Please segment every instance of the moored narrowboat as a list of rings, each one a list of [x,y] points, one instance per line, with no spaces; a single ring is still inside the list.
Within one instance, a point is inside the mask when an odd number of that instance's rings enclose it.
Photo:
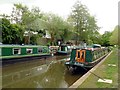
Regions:
[[[2,60],[2,62],[11,60],[15,59],[15,60],[23,58],[28,58],[29,61],[30,57],[39,57],[46,56],[50,56],[49,49],[47,46],[31,45],[0,45],[1,56],[0,57]]]
[[[60,46],[59,47],[57,53],[59,55],[66,55],[70,54],[71,50],[70,50],[69,46],[68,46],[64,44]]]
[[[71,56],[70,55],[70,60],[66,61],[65,64],[70,72],[72,73],[76,72],[74,71],[80,68],[90,69],[91,68],[95,66],[98,62],[102,60],[102,58],[104,58],[108,53],[108,48],[103,48],[100,46],[96,45],[95,47],[95,45],[91,46],[95,48],[90,48],[78,49],[80,48],[76,49],[72,49]]]

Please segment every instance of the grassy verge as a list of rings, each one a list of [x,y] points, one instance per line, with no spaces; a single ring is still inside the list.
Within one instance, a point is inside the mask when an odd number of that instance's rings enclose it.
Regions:
[[[94,72],[95,74],[105,79],[109,79],[113,81],[112,84],[105,83],[97,82],[99,78],[92,74],[77,88],[117,88],[118,86],[118,50],[116,49],[114,49],[112,53],[105,61],[106,62],[102,62],[104,63],[98,67]],[[114,64],[117,66],[108,66],[108,64]]]

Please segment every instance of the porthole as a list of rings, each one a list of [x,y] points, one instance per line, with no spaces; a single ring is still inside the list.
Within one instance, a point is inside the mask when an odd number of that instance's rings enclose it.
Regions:
[[[21,49],[19,48],[13,48],[13,55],[21,54]]]
[[[33,53],[33,49],[29,48],[30,49],[26,49],[27,54],[32,54]]]
[[[38,48],[38,53],[42,53],[43,52],[42,48]]]

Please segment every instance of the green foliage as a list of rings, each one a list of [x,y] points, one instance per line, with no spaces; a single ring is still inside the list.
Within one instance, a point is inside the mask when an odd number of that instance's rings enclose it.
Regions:
[[[112,32],[112,34],[110,38],[110,44],[114,45],[118,45],[118,30],[120,30],[120,27],[117,25]]]
[[[36,45],[37,44],[37,40],[38,36],[36,35],[32,35],[30,39],[30,43],[34,45]]]
[[[102,44],[101,40],[101,36],[102,37],[98,31],[95,31],[93,34],[93,36],[92,34],[88,40],[90,39],[91,40],[91,44],[93,44],[97,43]]]
[[[62,28],[63,26],[63,33],[61,34],[61,38],[64,42],[68,42],[67,41],[72,39],[73,33],[72,35],[73,31],[72,33],[73,26],[69,23],[66,21],[64,21],[63,24]]]
[[[77,41],[84,41],[84,40],[89,43],[89,41],[91,42],[92,40],[92,42],[96,41],[92,38],[96,37],[96,33],[98,33],[98,31],[99,27],[97,26],[95,18],[93,16],[92,17],[88,11],[87,7],[84,5],[80,3],[82,2],[77,1],[73,7],[72,12],[68,19],[70,23],[72,23],[74,27],[74,34],[75,32],[74,36],[75,34],[74,38],[75,37],[74,39]]]
[[[41,19],[42,15],[38,7],[35,7],[30,10],[32,11],[29,10],[24,13],[22,17],[22,24],[26,26],[26,28],[28,28],[34,31],[38,31],[38,30],[42,29],[41,24]]]
[[[38,7],[33,7],[31,10],[25,5],[20,4],[22,3],[14,4],[14,7],[11,16],[8,16],[4,14],[2,15],[5,19],[6,18],[10,17],[11,18],[10,22],[9,20],[5,21],[5,24],[3,24],[3,31],[4,29],[3,38],[4,38],[3,41],[5,43],[10,43],[8,44],[14,43],[18,44],[21,43],[32,44],[36,44],[38,38],[42,38],[41,37],[46,35],[46,32],[47,30],[51,37],[50,43],[52,43],[52,45],[57,44],[55,43],[59,40],[63,40],[61,41],[66,42],[72,39],[72,40],[81,41],[85,41],[90,44],[93,43],[101,43],[101,36],[98,32],[99,27],[97,26],[96,22],[95,17],[90,15],[86,6],[82,4],[79,1],[74,4],[72,12],[70,15],[67,20],[65,20],[59,16],[55,14],[51,13],[42,13]],[[36,35],[34,35],[30,32],[38,32],[38,34]],[[27,31],[27,36],[24,36],[24,32]],[[11,24],[11,23],[15,23],[16,24]],[[23,41],[24,38],[24,43]]]
[[[22,43],[22,40],[23,36],[22,38],[23,32],[22,34],[22,29],[19,25],[15,24],[10,24],[10,21],[4,18],[2,18],[2,43],[5,44],[18,44]]]
[[[10,22],[10,21],[4,18],[2,18],[2,24],[1,22],[2,32],[2,43],[9,43],[13,37],[12,36],[10,33],[12,32],[8,29],[11,27]]]
[[[34,31],[35,32],[39,32],[39,30],[43,29],[39,26],[41,26],[41,22],[40,17],[41,19],[42,15],[38,7],[34,7],[30,10],[29,11],[28,7],[21,4],[14,4],[14,7],[12,12],[13,12],[11,16],[12,20],[10,21],[15,22],[20,25],[21,25],[25,32],[26,31],[27,31],[29,36],[29,38],[25,38],[30,40],[27,40],[27,44],[33,43],[37,43],[34,41],[37,41],[33,39],[33,37],[30,32]],[[42,35],[37,35],[40,36]]]
[[[23,6],[20,2],[19,4],[14,4],[13,10],[11,16],[11,22],[19,24],[23,23],[22,22],[22,17],[24,14],[24,12],[25,14],[28,10],[27,6]]]
[[[111,36],[112,33],[108,31],[104,31],[106,32],[102,35],[102,45],[107,46],[109,46],[110,45],[110,41],[109,40]]]
[[[58,40],[56,39],[61,39],[61,37],[65,32],[66,28],[67,30],[67,25],[66,27],[65,23],[62,18],[57,15],[50,13],[46,14],[45,13],[43,17],[42,20],[43,18],[42,25],[44,28],[44,29],[48,31],[51,37],[51,41],[52,45]]]

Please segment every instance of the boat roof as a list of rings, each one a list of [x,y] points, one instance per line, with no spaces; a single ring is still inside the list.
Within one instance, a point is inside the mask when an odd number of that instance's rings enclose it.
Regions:
[[[101,48],[101,45],[99,44],[94,44],[91,46],[100,46]]]
[[[35,45],[21,45],[9,44],[1,44],[0,47],[47,47],[47,46]]]

